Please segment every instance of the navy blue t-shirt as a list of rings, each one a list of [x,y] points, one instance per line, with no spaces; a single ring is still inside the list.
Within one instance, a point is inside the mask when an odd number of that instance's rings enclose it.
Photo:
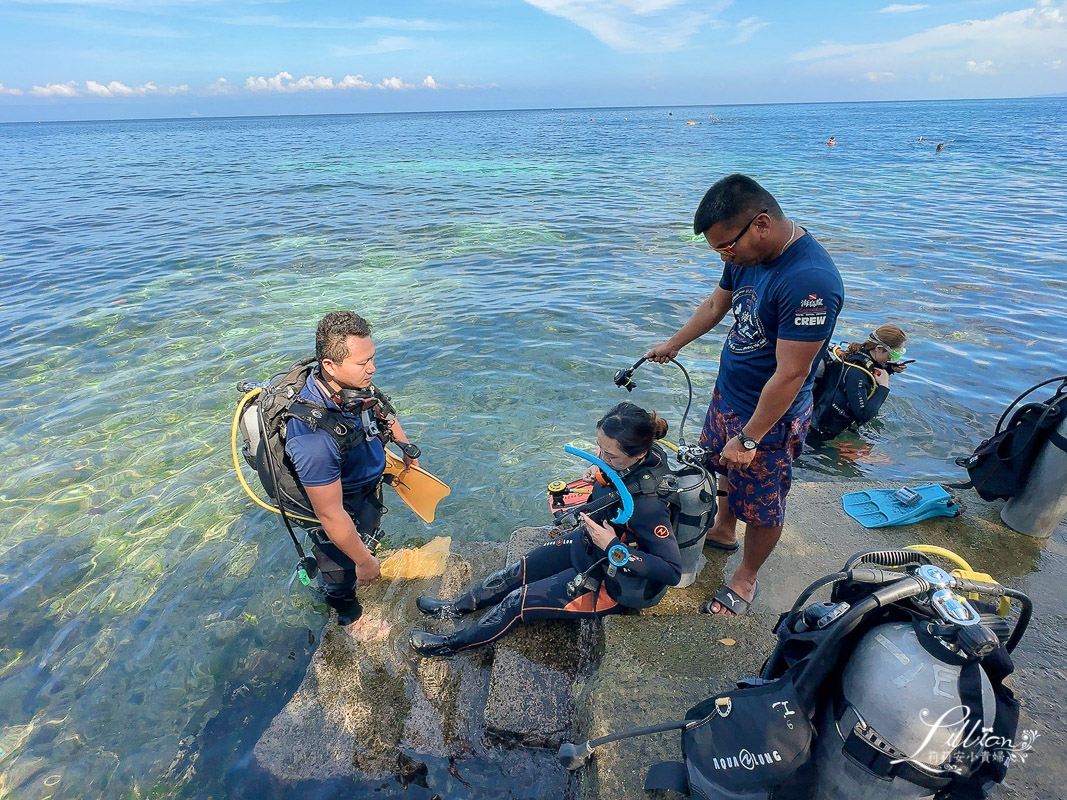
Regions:
[[[379,480],[385,468],[384,446],[377,436],[371,439],[361,438],[351,447],[342,466],[338,445],[333,435],[319,428],[314,431],[301,420],[291,419],[287,422],[286,452],[293,463],[301,481],[306,486],[324,486],[341,479],[343,496],[347,499]],[[312,373],[298,397],[323,405],[334,411],[340,411],[339,407],[324,394]],[[341,413],[345,423],[360,431],[364,429],[359,415]]]
[[[753,267],[740,267],[727,262],[718,286],[732,293],[733,325],[727,336],[721,355],[716,387],[729,407],[742,417],[749,418],[754,413],[760,394],[776,368],[776,345],[778,340],[829,343],[844,297],[842,279],[829,254],[810,234],[805,233],[776,260]],[[812,370],[792,406],[782,418],[790,419],[802,412],[810,400],[814,374]]]

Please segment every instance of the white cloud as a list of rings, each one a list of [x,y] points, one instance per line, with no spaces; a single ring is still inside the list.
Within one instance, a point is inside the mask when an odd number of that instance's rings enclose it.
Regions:
[[[906,13],[918,11],[928,8],[929,6],[925,4],[892,4],[879,10],[879,13]]]
[[[39,97],[67,97],[69,98],[81,96],[74,81],[70,81],[62,84],[49,83],[43,86],[34,85],[29,93],[34,96]]]
[[[342,80],[337,83],[337,88],[344,89],[348,89],[352,88],[359,89],[367,89],[372,88],[372,84],[368,81],[364,79],[362,75],[346,75]]]
[[[993,68],[993,62],[990,60],[986,60],[981,62],[977,62],[973,60],[966,61],[966,68],[968,72],[979,74],[995,74]]]
[[[387,90],[405,90],[419,88],[420,84],[409,84],[397,77],[384,78],[379,84],[373,84],[361,75],[346,75],[338,81],[326,76],[307,76],[295,80],[290,73],[283,71],[272,77],[248,77],[245,82],[245,89],[255,92],[267,92],[290,93],[305,91],[321,91],[376,88]],[[441,88],[430,75],[420,85],[427,88]]]
[[[172,95],[187,92],[190,87],[186,85],[165,87],[161,89],[155,83],[150,81],[138,86],[129,86],[117,81],[112,81],[106,85],[88,79],[85,84],[88,94],[100,97],[132,97],[145,96],[151,94],[163,94]]]
[[[6,87],[3,83],[0,83],[0,95],[4,95],[19,96],[24,94],[22,90],[15,88],[10,88]]]
[[[213,95],[228,95],[233,94],[235,90],[234,88],[225,77],[221,77],[217,80],[208,86],[207,93]]]
[[[866,78],[867,74],[894,72],[901,78],[921,79],[932,74],[950,78],[967,76],[1004,74],[1018,76],[1020,81],[1029,81],[1035,69],[1044,65],[1063,52],[1063,42],[1067,40],[1067,4],[1062,0],[1040,0],[1034,7],[1017,11],[1006,12],[986,20],[968,20],[938,26],[894,41],[866,43],[827,42],[794,54],[793,61],[807,62],[809,71],[816,74],[852,75]]]
[[[156,87],[150,81],[140,87],[130,87],[117,81],[112,81],[106,85],[90,80],[86,80],[86,89],[89,94],[103,97],[130,96],[142,96],[156,91]]]
[[[1062,59],[1054,59],[1050,64],[1051,69],[1060,69],[1063,63]]]
[[[689,0],[525,0],[531,5],[547,13],[564,18],[588,31],[595,37],[613,49],[625,52],[666,52],[681,49],[705,26],[723,27],[715,15],[731,4],[732,0],[711,0],[702,4]]]
[[[304,29],[338,31],[348,30],[384,29],[430,32],[458,30],[462,30],[471,26],[460,23],[422,19],[408,19],[374,16],[355,21],[331,19],[290,19],[277,15],[243,15],[214,19],[216,23],[245,27],[250,26],[286,29]]]
[[[406,83],[400,78],[396,77],[390,77],[384,79],[378,84],[378,88],[386,90],[392,90],[401,91],[416,88],[415,85]]]
[[[752,16],[742,20],[737,26],[738,31],[733,41],[737,44],[745,42],[758,31],[770,24],[756,16]]]
[[[897,79],[896,73],[886,71],[884,72],[869,72],[865,73],[860,77],[864,80],[874,83],[893,81]]]
[[[289,93],[312,90],[317,91],[327,90],[335,88],[332,78],[321,76],[305,76],[299,79],[294,79],[290,73],[283,71],[270,78],[260,77],[250,77],[246,79],[245,88],[254,91],[270,91],[284,93]]]
[[[419,19],[405,19],[374,16],[366,18],[355,24],[356,27],[369,28],[379,28],[420,31],[442,31],[463,29],[463,24],[435,20]]]
[[[414,41],[407,37],[395,36],[385,36],[378,39],[375,43],[362,47],[351,48],[345,47],[334,48],[334,54],[343,57],[381,54],[414,49],[416,45]]]

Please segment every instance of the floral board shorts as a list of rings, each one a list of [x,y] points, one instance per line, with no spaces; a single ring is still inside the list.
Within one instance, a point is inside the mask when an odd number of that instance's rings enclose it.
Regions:
[[[727,502],[732,513],[740,520],[761,527],[781,526],[784,522],[786,497],[790,489],[793,459],[800,454],[810,425],[812,410],[811,403],[796,417],[779,421],[761,440],[752,463],[743,470],[732,469],[728,471],[719,466],[719,455],[729,439],[735,437],[747,421],[729,408],[719,392],[715,391],[711,400],[699,443],[709,451],[709,462],[717,473],[726,475],[728,486]]]

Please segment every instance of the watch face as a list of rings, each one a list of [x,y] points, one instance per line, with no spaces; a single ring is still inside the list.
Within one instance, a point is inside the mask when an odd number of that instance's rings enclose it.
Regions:
[[[746,450],[754,450],[758,446],[758,442],[754,439],[740,435],[739,434],[738,439]]]

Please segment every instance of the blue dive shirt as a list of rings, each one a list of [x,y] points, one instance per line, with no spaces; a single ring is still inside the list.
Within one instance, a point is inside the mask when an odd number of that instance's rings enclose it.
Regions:
[[[313,431],[302,420],[290,419],[287,423],[286,452],[293,463],[301,482],[306,486],[325,486],[340,479],[346,500],[380,479],[385,467],[384,447],[380,439],[362,437],[351,447],[343,464],[341,464],[338,444],[333,435],[321,429]],[[364,429],[360,415],[342,413],[337,405],[323,393],[312,372],[298,396],[340,413],[347,424],[360,432]]]
[[[718,286],[731,293],[734,323],[726,338],[721,355],[716,387],[730,408],[746,419],[754,413],[761,392],[777,367],[776,346],[778,340],[829,343],[844,299],[844,290],[840,274],[828,253],[811,235],[806,232],[776,260],[753,267],[739,267],[727,261]],[[814,374],[812,370],[792,405],[782,419],[790,419],[801,413],[810,401]]]

